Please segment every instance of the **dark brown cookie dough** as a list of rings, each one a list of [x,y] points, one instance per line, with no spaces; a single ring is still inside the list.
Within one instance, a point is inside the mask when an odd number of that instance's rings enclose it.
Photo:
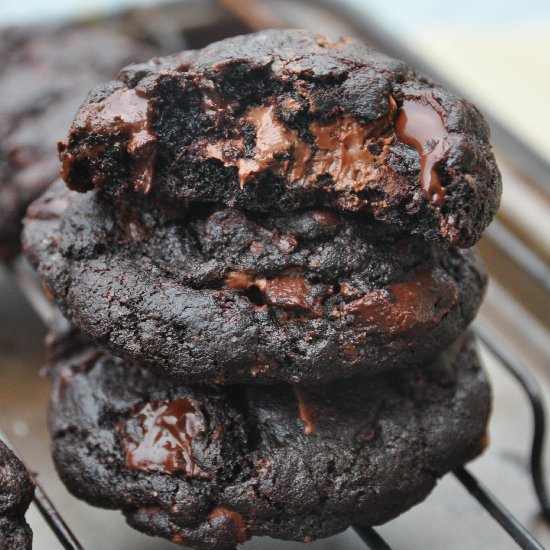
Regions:
[[[90,88],[109,78],[114,78],[121,66],[136,58],[145,59],[156,51],[150,46],[124,35],[120,30],[96,27],[59,28],[35,26],[0,30],[0,193],[0,258],[8,258],[19,251],[20,223],[28,204],[59,176],[60,166],[56,154],[56,142],[64,137],[74,115]]]
[[[233,209],[212,210],[195,206],[185,212],[148,203],[125,209],[99,200],[96,191],[85,195],[69,191],[59,181],[29,208],[24,235],[24,248],[63,311],[79,328],[116,354],[163,373],[189,381],[234,382],[323,381],[407,366],[435,357],[465,329],[479,308],[487,277],[475,250],[444,249],[419,237],[394,234],[362,217],[315,210],[283,215],[254,217]]]
[[[49,414],[54,460],[61,478],[74,495],[100,507],[121,509],[130,525],[150,535],[161,536],[190,548],[229,549],[255,535],[302,541],[329,536],[357,523],[380,525],[424,499],[442,475],[480,454],[485,444],[485,430],[490,408],[490,393],[485,375],[480,368],[472,339],[463,339],[432,364],[398,373],[338,382],[323,386],[185,386],[135,367],[89,344],[58,355],[52,370],[53,390]]]
[[[179,202],[189,199],[216,202],[248,211],[285,212],[305,207],[330,207],[349,212],[361,211],[379,220],[443,243],[466,247],[476,242],[498,208],[502,182],[490,147],[488,126],[475,106],[427,80],[402,62],[389,58],[351,38],[333,42],[318,34],[300,30],[277,30],[226,39],[201,49],[123,69],[119,79],[93,91],[76,116],[66,142],[59,145],[64,179],[72,189],[83,191],[99,187],[116,194],[147,193]]]
[[[32,546],[32,532],[25,520],[25,514],[34,495],[34,483],[25,467],[10,449],[0,439],[0,548],[8,550],[30,550]]]

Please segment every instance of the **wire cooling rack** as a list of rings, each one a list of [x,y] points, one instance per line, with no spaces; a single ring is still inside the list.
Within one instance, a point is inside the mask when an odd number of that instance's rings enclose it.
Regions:
[[[550,503],[545,478],[543,455],[546,430],[546,419],[541,390],[528,365],[517,359],[506,343],[492,334],[484,325],[476,325],[474,329],[480,342],[487,347],[502,368],[512,374],[528,400],[532,409],[533,429],[530,456],[530,470],[533,488],[539,503],[542,516],[550,525]],[[195,47],[202,46],[201,40],[214,40],[229,34],[268,27],[285,26],[286,22],[270,9],[273,2],[257,0],[219,0],[218,4],[233,18],[228,25],[227,18],[214,19],[205,27],[195,28],[189,27],[182,31],[183,37],[175,37],[173,42]],[[442,82],[444,78],[434,73],[424,60],[412,56],[409,50],[383,31],[366,17],[338,7],[339,3],[326,0],[303,0],[304,4],[329,10],[337,20],[342,21],[358,35],[390,54],[404,59]],[[544,548],[534,537],[481,482],[467,468],[459,468],[452,473],[466,490],[488,513],[487,517],[494,520],[509,534],[519,547],[528,550],[536,550]],[[550,295],[550,270],[544,261],[500,222],[495,221],[486,234],[491,243]],[[550,166],[537,156],[496,120],[491,120],[494,141],[501,150],[538,185],[549,191]],[[37,481],[34,501],[39,511],[62,546],[68,550],[83,550],[82,546],[57,508]],[[36,312],[46,321],[50,317],[52,308],[36,281],[20,261],[9,265],[13,278]],[[374,528],[355,526],[355,530],[367,547],[376,550],[386,550],[391,547]],[[212,0],[195,3],[203,7],[217,4]],[[308,26],[306,21],[293,21],[293,26]],[[5,434],[0,430],[0,438],[12,446]],[[159,42],[167,37],[161,33]]]

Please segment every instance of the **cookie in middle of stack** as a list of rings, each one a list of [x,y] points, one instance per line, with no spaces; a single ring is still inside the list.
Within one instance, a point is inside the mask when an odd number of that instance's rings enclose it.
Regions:
[[[369,225],[362,218],[315,210],[259,218],[234,209],[187,208],[171,211],[145,199],[131,205],[108,205],[95,191],[84,195],[69,191],[59,181],[28,210],[26,240],[29,253],[65,314],[81,329],[116,354],[183,381],[214,381],[224,383],[289,381],[296,382],[326,381],[356,374],[369,374],[430,360],[450,345],[472,320],[480,304],[486,282],[485,273],[475,250],[444,249],[417,236],[401,236],[394,231]]]

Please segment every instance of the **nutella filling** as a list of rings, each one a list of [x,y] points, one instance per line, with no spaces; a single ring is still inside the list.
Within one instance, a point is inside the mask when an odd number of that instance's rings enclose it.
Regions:
[[[423,192],[430,202],[436,206],[442,206],[446,195],[445,189],[442,185],[440,177],[436,169],[436,165],[447,153],[449,146],[448,142],[449,134],[444,124],[443,117],[443,110],[435,100],[427,96],[417,99],[404,101],[397,119],[395,129],[397,138],[402,142],[415,148],[419,154],[421,163],[420,180]]]
[[[188,398],[179,398],[171,401],[161,402],[155,401],[145,404],[123,424],[119,424],[119,433],[122,445],[126,458],[126,466],[131,469],[172,474],[180,472],[192,477],[208,477],[193,460],[193,440],[197,435],[205,433],[206,427],[206,421],[198,403]],[[129,425],[138,420],[140,428],[136,430]]]

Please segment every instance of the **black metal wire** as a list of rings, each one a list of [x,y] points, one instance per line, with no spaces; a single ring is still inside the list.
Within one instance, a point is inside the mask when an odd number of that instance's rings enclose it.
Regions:
[[[510,535],[519,546],[525,550],[544,550],[544,548],[531,534],[487,489],[464,468],[460,468],[454,471],[454,474],[469,492]]]
[[[59,541],[66,550],[83,550],[83,548],[63,519],[51,501],[37,482],[36,484],[34,501],[42,516],[56,536]]]
[[[517,237],[503,224],[495,219],[487,229],[485,235],[508,257],[522,269],[549,294],[550,292],[550,268],[539,256]]]
[[[546,429],[545,407],[541,390],[537,382],[528,370],[523,367],[511,353],[482,327],[476,325],[476,333],[489,350],[498,358],[500,362],[515,378],[524,390],[529,400],[532,409],[533,419],[533,435],[530,462],[530,467],[533,485],[542,510],[542,514],[546,521],[550,523],[550,502],[544,469],[544,448]]]
[[[354,525],[353,530],[359,535],[363,542],[372,550],[391,550],[391,548],[377,532],[371,527],[366,527]]]

